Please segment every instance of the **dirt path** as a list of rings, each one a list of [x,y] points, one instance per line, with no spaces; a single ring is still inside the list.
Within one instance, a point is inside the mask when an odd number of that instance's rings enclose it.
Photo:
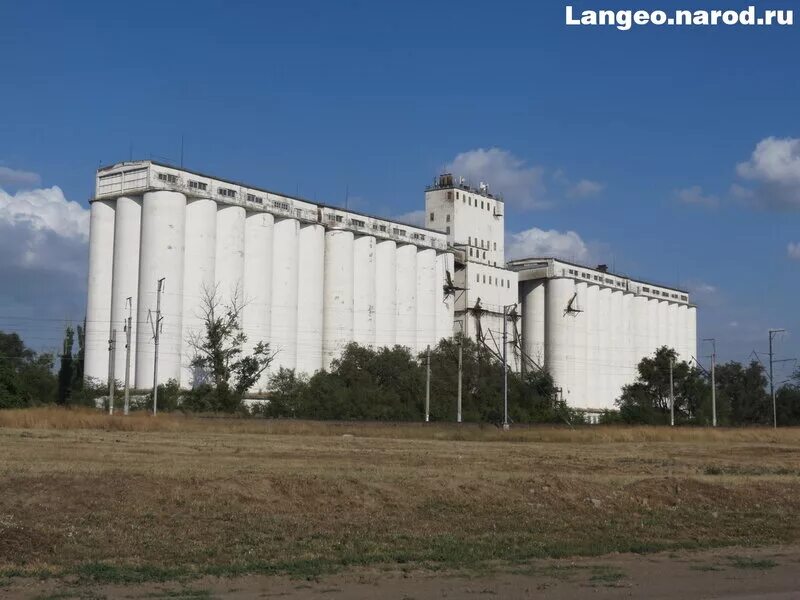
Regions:
[[[288,600],[337,599],[367,600],[376,598],[406,600],[466,598],[470,599],[491,598],[515,599],[540,598],[567,600],[582,598],[627,598],[670,599],[719,598],[743,600],[756,599],[782,600],[800,598],[800,546],[753,549],[736,548],[690,553],[664,553],[646,556],[624,554],[571,560],[543,560],[511,568],[499,568],[492,574],[444,574],[426,571],[397,572],[371,569],[353,571],[312,581],[256,576],[229,579],[205,578],[184,583],[152,584],[129,586],[84,586],[56,581],[5,580],[0,595],[6,599],[127,598],[224,598],[228,599],[279,598]]]

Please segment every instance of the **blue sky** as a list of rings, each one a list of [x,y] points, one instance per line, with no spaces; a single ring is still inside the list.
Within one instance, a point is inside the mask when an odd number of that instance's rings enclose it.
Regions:
[[[797,309],[800,260],[791,258],[790,243],[799,242],[800,180],[800,82],[795,73],[800,44],[797,27],[640,28],[625,32],[610,28],[566,27],[563,2],[534,2],[272,2],[4,3],[0,10],[0,183],[9,207],[30,189],[49,191],[44,201],[54,212],[49,225],[35,227],[36,239],[20,229],[19,210],[0,243],[6,257],[0,265],[0,329],[20,328],[42,347],[57,345],[61,317],[77,317],[82,309],[81,255],[84,245],[80,213],[71,212],[76,228],[62,232],[56,206],[72,201],[87,205],[96,165],[133,157],[179,160],[182,135],[186,166],[335,204],[343,201],[346,189],[359,210],[405,216],[422,208],[424,186],[445,166],[464,168],[506,194],[508,235],[535,230],[507,240],[518,251],[556,249],[578,260],[612,263],[618,271],[690,288],[699,304],[700,337],[716,336],[720,358],[746,360],[753,349],[766,350],[766,328],[785,327],[791,332],[778,343],[782,355],[800,356],[800,320]],[[617,2],[573,1],[575,8],[671,9],[674,0]],[[748,3],[695,1],[689,8],[744,8]],[[36,246],[39,256],[13,256],[24,244]],[[792,8],[792,1],[760,2],[761,8]],[[54,264],[68,255],[69,270]],[[43,315],[53,321],[25,321]],[[51,293],[54,280],[64,292]]]

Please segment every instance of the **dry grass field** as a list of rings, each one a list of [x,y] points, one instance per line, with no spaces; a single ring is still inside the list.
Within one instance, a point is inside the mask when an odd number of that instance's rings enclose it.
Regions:
[[[116,583],[181,579],[204,575],[282,574],[307,577],[352,567],[489,570],[545,557],[594,556],[612,553],[800,543],[800,430],[723,430],[647,428],[518,428],[506,433],[495,428],[378,424],[336,424],[235,419],[201,419],[173,415],[113,417],[94,412],[38,409],[0,412],[0,577],[35,575],[73,581]]]

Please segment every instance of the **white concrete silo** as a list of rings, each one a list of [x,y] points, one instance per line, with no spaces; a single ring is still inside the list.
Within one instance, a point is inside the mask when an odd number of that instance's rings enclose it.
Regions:
[[[675,322],[676,349],[678,353],[678,360],[689,362],[692,358],[688,352],[688,339],[687,335],[688,329],[687,324],[688,312],[685,304],[675,304],[676,311]]]
[[[526,355],[534,361],[538,366],[543,367],[545,360],[545,282],[541,280],[524,281],[521,286],[522,320],[522,327],[523,345]]]
[[[373,346],[375,342],[376,329],[375,312],[376,290],[376,239],[372,236],[356,236],[353,243],[353,270],[354,274],[353,283],[353,341],[363,346]]]
[[[574,332],[574,353],[572,361],[574,388],[574,393],[572,397],[573,406],[581,408],[589,408],[587,387],[590,369],[588,363],[588,321],[585,307],[588,302],[588,283],[579,280],[575,285],[575,299],[573,303],[573,309],[581,312],[573,312],[571,315]]]
[[[396,243],[391,240],[381,240],[376,245],[376,303],[375,307],[376,335],[375,343],[377,347],[393,347],[396,342],[396,322],[397,318],[396,295]]]
[[[408,244],[397,246],[396,258],[396,343],[409,348],[413,353],[416,349],[417,308],[416,287],[417,282],[416,271],[417,266],[416,257],[417,250],[415,246]]]
[[[657,348],[660,348],[664,346],[669,346],[669,302],[666,300],[660,300],[658,303],[658,323],[657,344]]]
[[[108,375],[109,359],[108,346],[111,318],[111,298],[113,271],[113,253],[115,229],[115,210],[114,203],[110,201],[92,201],[90,209],[90,233],[88,291],[86,316],[84,369],[85,377],[106,381]]]
[[[165,383],[171,379],[179,380],[181,375],[182,325],[185,236],[186,197],[181,193],[170,191],[145,192],[143,197],[142,212],[137,316],[139,323],[137,334],[136,377],[136,387],[142,389],[153,388],[154,348],[151,325],[156,319],[158,280],[164,279],[161,297],[161,310],[162,320],[159,353],[159,383]]]
[[[678,360],[680,360],[680,355],[682,354],[682,350],[680,342],[680,335],[678,323],[678,307],[676,303],[670,301],[668,305],[668,317],[667,321],[668,325],[668,329],[667,338],[669,347],[675,350],[678,355]]]
[[[436,306],[436,344],[442,339],[452,337],[454,328],[453,320],[454,312],[454,304],[455,292],[445,294],[445,286],[447,282],[447,273],[453,278],[454,255],[450,253],[441,252],[436,254],[436,278],[435,282]]]
[[[601,286],[598,292],[597,351],[595,366],[598,390],[595,407],[599,408],[608,405],[608,399],[612,394],[611,367],[613,359],[610,340],[611,332],[611,289]]]
[[[275,219],[273,227],[271,320],[270,325],[270,335],[271,349],[277,354],[270,367],[270,372],[275,373],[281,368],[295,369],[297,360],[298,294],[299,231],[300,225],[297,219],[289,218]]]
[[[622,318],[621,329],[623,348],[622,352],[623,362],[621,373],[621,387],[633,383],[636,378],[636,369],[637,361],[636,354],[635,321],[636,317],[635,310],[635,298],[633,294],[625,291],[622,297]]]
[[[614,402],[619,396],[624,379],[625,353],[623,338],[623,292],[619,289],[612,289],[610,300],[609,338],[608,369],[609,394],[602,408],[614,408]]]
[[[298,351],[296,365],[297,371],[311,374],[323,368],[323,354],[322,350],[323,338],[324,276],[325,244],[325,230],[322,225],[314,224],[301,225],[299,236],[299,265],[297,342]]]
[[[182,322],[182,356],[181,385],[185,388],[191,388],[196,384],[202,383],[202,374],[198,372],[196,377],[195,372],[190,363],[195,353],[194,346],[205,339],[204,303],[203,299],[207,292],[213,293],[215,285],[216,239],[216,223],[217,211],[216,202],[210,199],[201,198],[187,201],[186,220]]]
[[[272,265],[274,217],[270,213],[258,212],[251,212],[246,215],[244,230],[244,262],[242,327],[248,341],[248,350],[252,350],[260,343],[269,343],[271,331]],[[255,391],[265,391],[268,381],[268,374],[264,372],[255,387]]]
[[[660,301],[653,298],[647,298],[647,346],[646,357],[652,357],[657,349],[659,342],[659,331],[660,311],[659,309]]]
[[[117,198],[115,209],[113,253],[113,279],[111,295],[111,328],[116,330],[116,342],[114,356],[114,378],[119,382],[124,382],[126,369],[125,326],[129,313],[128,297],[130,299],[131,335],[130,381],[132,385],[135,375],[135,346],[137,328],[136,311],[136,303],[138,299],[138,277],[139,249],[141,222],[141,198],[127,197]]]
[[[416,285],[417,289],[416,334],[416,352],[424,352],[428,346],[434,347],[437,341],[436,336],[436,251],[432,249],[420,249],[416,252]]]
[[[237,304],[242,305],[244,301],[244,256],[246,211],[244,207],[233,205],[219,205],[217,213],[216,260],[216,269],[217,295],[221,305],[231,305],[235,299]]]
[[[688,311],[687,316],[687,343],[688,351],[692,356],[697,356],[697,310],[695,306],[689,306],[687,310]]]
[[[339,358],[347,343],[352,340],[354,328],[354,275],[353,271],[354,257],[354,234],[349,231],[335,229],[325,232],[323,336],[323,365],[327,370],[334,359]]]
[[[643,357],[647,355],[649,351],[648,324],[648,301],[646,297],[639,295],[635,295],[633,299],[633,320],[632,324],[633,330],[633,336],[635,352],[634,356],[635,362],[636,367]]]
[[[574,329],[571,317],[567,314],[566,309],[575,292],[574,280],[565,278],[547,279],[545,302],[546,306],[545,321],[545,366],[552,376],[557,387],[561,387],[564,399],[571,402],[575,391],[572,363],[574,356]]]
[[[586,406],[593,408],[601,406],[600,401],[603,383],[598,364],[602,361],[602,354],[599,347],[600,341],[599,333],[600,323],[600,304],[599,298],[600,286],[589,284],[586,291],[586,302],[583,308],[586,322]]]

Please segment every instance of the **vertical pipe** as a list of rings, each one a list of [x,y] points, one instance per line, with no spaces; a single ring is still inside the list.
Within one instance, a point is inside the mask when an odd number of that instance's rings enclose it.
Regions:
[[[296,368],[298,372],[311,374],[323,368],[323,350],[324,272],[325,250],[325,231],[323,226],[318,224],[301,225],[299,236],[299,266],[298,301],[297,342],[298,351]]]
[[[270,317],[272,293],[272,263],[274,218],[271,214],[262,212],[251,212],[246,215],[244,230],[244,260],[242,328],[248,339],[248,350],[252,351],[259,343],[270,343],[271,323]],[[268,381],[267,372],[263,372],[253,391],[265,392]]]
[[[354,275],[353,306],[353,341],[364,346],[374,346],[376,333],[375,309],[376,297],[376,239],[372,236],[356,236],[353,243],[353,271]]]
[[[376,347],[390,347],[396,344],[396,243],[391,240],[384,240],[376,243],[376,302],[375,309],[376,331]]]
[[[110,330],[113,269],[113,258],[115,219],[115,207],[111,201],[92,201],[90,209],[90,233],[88,287],[85,333],[85,346],[84,369],[85,378],[103,381],[107,375],[109,360],[107,349],[107,342]]]
[[[161,310],[163,319],[160,340],[159,384],[181,377],[182,325],[186,197],[181,193],[169,191],[154,191],[144,193],[142,207],[142,228],[140,248],[139,281],[137,312],[138,327],[136,346],[136,387],[146,389],[153,387],[154,347],[151,323],[155,320],[156,304],[158,296],[158,281],[164,277],[166,286],[161,299]]]
[[[416,282],[416,247],[409,244],[398,246],[396,253],[396,343],[409,348],[412,352],[416,352],[416,317],[417,313]]]
[[[114,230],[113,261],[113,280],[111,298],[111,326],[121,332],[128,313],[127,298],[131,297],[134,304],[138,294],[139,260],[139,247],[141,224],[141,198],[121,197],[116,200]],[[115,344],[113,378],[120,381],[124,380],[126,367],[126,350],[123,344]],[[132,323],[132,339],[135,339],[136,323]]]
[[[432,249],[419,249],[416,254],[416,289],[417,300],[416,323],[416,337],[417,351],[422,352],[427,347],[436,343],[435,335],[436,313],[437,304],[436,299],[436,252]]]
[[[276,373],[280,368],[295,369],[297,361],[298,302],[299,222],[295,218],[275,219],[273,230],[271,319],[270,326],[271,350],[277,353],[269,372]]]
[[[353,271],[354,257],[354,233],[343,230],[330,230],[325,234],[324,281],[323,341],[323,368],[328,369],[334,359],[339,358],[346,345],[353,339],[354,323],[354,297],[354,275]]]
[[[206,336],[203,314],[203,298],[206,293],[214,293],[215,288],[216,226],[217,209],[216,202],[210,199],[194,199],[188,201],[186,208],[185,260],[183,291],[182,352],[181,386],[187,390],[203,382],[203,374],[195,371],[191,364],[195,352],[194,345],[202,343]]]

